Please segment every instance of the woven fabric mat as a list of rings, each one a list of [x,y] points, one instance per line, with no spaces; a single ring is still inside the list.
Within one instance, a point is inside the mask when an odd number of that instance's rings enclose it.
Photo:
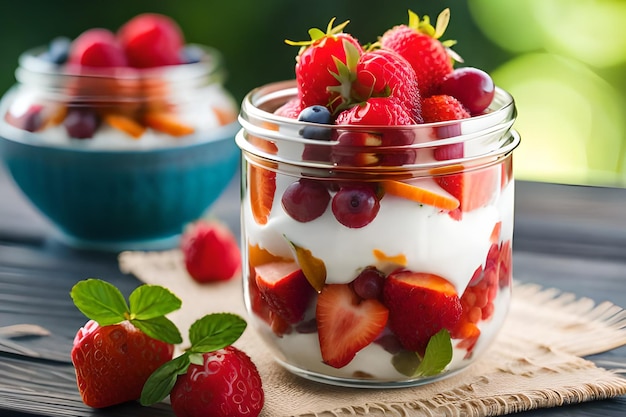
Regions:
[[[262,377],[266,400],[262,417],[301,416],[329,417],[360,416],[459,416],[470,417],[497,416],[527,410],[608,398],[626,394],[626,379],[619,374],[626,370],[607,371],[580,357],[606,351],[626,344],[626,311],[610,303],[597,304],[592,300],[529,284],[516,284],[508,318],[496,341],[487,353],[463,372],[434,383],[418,387],[386,389],[356,389],[331,386],[309,381],[291,374],[275,363],[251,326],[235,344],[249,355],[256,364]],[[243,305],[241,278],[218,284],[200,285],[190,279],[185,270],[180,251],[174,250],[165,252],[124,252],[119,256],[120,269],[146,283],[166,286],[183,300],[183,308],[170,316],[184,334],[192,322],[210,312],[230,312],[248,316]]]

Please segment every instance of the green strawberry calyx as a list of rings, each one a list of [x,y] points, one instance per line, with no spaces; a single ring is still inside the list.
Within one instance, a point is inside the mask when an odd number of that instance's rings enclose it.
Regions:
[[[88,318],[95,321],[101,326],[115,325],[127,321],[150,337],[171,344],[177,344],[183,342],[180,332],[174,323],[168,319],[166,315],[180,308],[182,304],[181,300],[166,288],[160,286],[144,284],[138,287],[131,293],[127,302],[119,289],[112,284],[99,279],[91,278],[76,283],[70,291],[70,295],[77,308]]]
[[[231,345],[242,335],[247,325],[245,320],[236,314],[228,313],[213,313],[200,318],[189,327],[189,336],[190,346],[180,355],[156,369],[146,381],[141,394],[140,403],[145,406],[151,405],[159,402],[169,395],[176,382],[178,376],[185,374],[191,364],[201,365],[205,362],[202,354],[215,351]]]
[[[330,37],[342,32],[349,22],[348,20],[338,25],[333,27],[336,18],[334,16],[330,21],[325,32],[318,28],[311,28],[308,32],[311,40],[297,41],[285,40],[285,43],[292,46],[300,46],[302,47],[301,51],[311,45],[326,37]]]
[[[450,20],[451,13],[449,8],[445,8],[438,16],[434,27],[431,23],[429,16],[424,15],[422,19],[415,13],[410,10],[408,11],[409,17],[409,21],[408,26],[413,29],[434,39],[440,40],[447,28]],[[448,54],[454,61],[463,62],[463,60],[456,52],[451,49],[452,46],[456,45],[456,40],[446,40],[441,42],[444,47],[445,47]]]

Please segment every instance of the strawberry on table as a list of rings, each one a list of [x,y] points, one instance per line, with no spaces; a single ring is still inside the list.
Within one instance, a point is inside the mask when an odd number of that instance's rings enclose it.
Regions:
[[[94,408],[102,408],[139,399],[146,380],[157,368],[171,360],[174,350],[174,345],[183,341],[177,327],[164,315],[180,308],[182,302],[168,290],[160,286],[142,285],[131,293],[128,304],[119,290],[111,284],[97,279],[89,279],[77,283],[72,289],[70,294],[77,308],[90,319],[76,334],[71,352],[71,359],[76,371],[77,386],[84,404]]]
[[[409,23],[396,26],[385,32],[380,39],[381,48],[393,50],[401,55],[411,64],[417,76],[421,97],[428,97],[435,93],[446,75],[453,71],[453,63],[449,47],[454,45],[455,41],[439,41],[448,25],[450,14],[449,9],[445,9],[438,17],[435,28],[427,15],[421,21],[418,15],[409,10]]]
[[[227,280],[233,278],[241,268],[241,253],[236,239],[230,230],[224,225],[214,220],[198,220],[187,228],[181,238],[181,247],[187,272],[196,281],[202,283]]]
[[[358,352],[371,343],[380,335],[387,323],[389,313],[386,307],[376,299],[361,299],[352,289],[349,284],[327,284],[323,288],[318,297],[316,309],[316,317],[320,347],[323,360],[327,365],[337,368],[342,368],[352,361]]]
[[[459,320],[462,311],[460,301],[454,286],[447,280],[434,274],[414,272],[406,270],[401,270],[392,273],[387,278],[383,291],[384,304],[389,310],[389,327],[398,338],[405,349],[423,355],[431,338],[443,329],[452,330]]]
[[[207,315],[193,323],[189,330],[189,340],[191,344],[181,355],[164,364],[154,372],[146,383],[141,396],[141,403],[146,406],[159,402],[169,395],[172,407],[177,417],[255,417],[259,415],[264,405],[264,394],[261,378],[255,365],[245,353],[232,345],[240,336],[246,328],[246,322],[239,316],[227,313],[217,313]]]

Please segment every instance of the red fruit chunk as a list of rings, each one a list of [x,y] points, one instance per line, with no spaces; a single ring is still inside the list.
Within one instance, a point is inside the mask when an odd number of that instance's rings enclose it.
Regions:
[[[8,110],[5,116],[5,120],[14,127],[30,132],[34,132],[40,129],[44,125],[43,106],[39,104],[32,104],[22,113],[17,115]]]
[[[94,408],[101,408],[139,399],[144,385],[149,376],[160,366],[172,359],[174,350],[173,345],[151,338],[127,322],[101,327],[91,319],[76,334],[71,352],[71,359],[75,367],[78,389],[85,404]]]
[[[449,18],[449,10],[445,9],[439,16],[435,28],[430,24],[430,20],[425,16],[421,19],[413,12],[409,10],[409,24],[395,26],[383,34],[380,40],[382,48],[391,49],[404,57],[411,65],[415,71],[417,77],[420,93],[422,98],[428,97],[434,93],[446,75],[453,71],[452,61],[444,44],[439,40],[447,26]]]
[[[434,95],[423,100],[422,107],[422,114],[425,123],[429,123],[445,121],[465,119],[470,117],[470,114],[460,101],[449,95]]]
[[[264,405],[264,395],[261,378],[255,365],[245,353],[232,346],[223,349],[203,354],[203,365],[191,364],[187,372],[179,376],[170,394],[170,399],[173,411],[177,417],[255,417],[259,415]]]
[[[382,298],[382,292],[385,280],[385,275],[374,267],[366,267],[351,283],[351,287],[357,295],[363,299],[377,299]]]
[[[460,204],[459,208],[461,212],[468,212],[482,207],[489,203],[492,199],[496,190],[499,189],[500,181],[499,177],[500,171],[499,166],[493,166],[472,171],[468,171],[458,174],[453,174],[434,178],[440,186],[459,200]]]
[[[342,368],[352,361],[358,352],[378,338],[385,327],[388,319],[388,310],[383,304],[374,299],[362,300],[352,290],[348,284],[332,284],[324,286],[318,297],[317,303],[316,314],[319,340],[321,352],[324,363],[335,368]]]
[[[138,68],[146,68],[183,64],[182,53],[184,42],[184,37],[180,28],[177,23],[167,16],[151,13],[146,13],[135,17],[122,26],[118,32],[118,38],[126,55],[130,66]]]
[[[347,22],[336,27],[332,27],[334,20],[329,24],[325,33],[318,29],[316,32],[308,32],[313,35],[311,41],[299,42],[288,42],[303,47],[296,59],[295,74],[298,87],[298,94],[301,101],[302,109],[315,105],[328,106],[332,111],[344,102],[345,98],[338,87],[344,85],[349,91],[349,78],[342,79],[338,80],[335,75],[342,75],[338,67],[338,63],[347,64],[347,56],[355,52],[358,57],[362,52],[362,47],[354,37],[341,31]]]
[[[419,91],[417,78],[415,72],[407,60],[392,50],[379,49],[373,51],[365,52],[360,58],[356,70],[356,80],[353,84],[353,94],[356,94],[357,101],[364,101],[373,97],[395,97],[417,124],[422,122],[421,109],[421,99]]]
[[[439,88],[438,94],[443,94],[452,96],[459,100],[470,113],[474,115],[482,113],[491,103],[495,94],[495,86],[491,77],[485,72],[476,68],[468,67],[456,69],[445,77]]]
[[[110,68],[113,67],[123,67],[127,66],[127,60],[123,50],[117,40],[114,34],[108,30],[99,28],[94,28],[84,32],[72,42],[69,53],[68,63],[88,67]]]
[[[450,330],[455,327],[461,315],[461,303],[454,287],[448,280],[436,275],[402,270],[391,274],[387,277],[383,293],[384,304],[389,310],[389,327],[398,338],[405,349],[423,354],[431,337],[444,328]]]
[[[299,98],[296,97],[289,100],[284,104],[274,111],[274,114],[285,117],[293,119],[297,119],[299,115],[302,110],[302,106]]]
[[[301,179],[288,186],[283,195],[281,201],[283,208],[288,215],[298,222],[309,222],[321,216],[326,210],[330,201],[330,195],[325,185],[319,181]]]
[[[333,214],[339,223],[349,228],[363,228],[374,220],[380,208],[380,203],[373,188],[366,186],[350,186],[342,187],[333,197],[331,206]]]
[[[256,281],[257,287],[262,297],[267,303],[272,311],[281,317],[285,319],[288,323],[293,324],[300,322],[303,318],[315,291],[296,262],[272,262],[255,268]]]
[[[184,258],[185,266],[190,276],[196,281],[201,283],[224,280],[234,277],[241,267],[241,254],[237,241],[228,228],[214,221],[205,221],[201,220],[190,226],[183,234],[181,238],[181,248]]]

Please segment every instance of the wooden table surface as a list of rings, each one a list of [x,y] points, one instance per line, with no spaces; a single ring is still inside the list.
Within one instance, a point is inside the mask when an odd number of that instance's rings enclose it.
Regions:
[[[112,282],[127,294],[139,283],[134,278],[122,274],[117,267],[116,254],[77,251],[65,246],[56,239],[54,229],[26,202],[0,165],[0,326],[26,322],[38,324],[54,331],[54,336],[20,340],[21,346],[37,351],[44,356],[43,360],[26,359],[0,342],[0,417],[41,416],[92,416],[76,398],[75,381],[67,377],[67,351],[59,348],[69,346],[76,330],[84,323],[84,318],[71,304],[68,295],[69,288],[77,281],[89,277],[98,277]],[[626,308],[626,189],[558,185],[517,181],[516,186],[516,218],[514,244],[514,275],[517,280],[557,288],[599,301],[609,301]],[[626,415],[626,396],[613,399],[523,413],[519,416],[566,416],[571,417],[594,416],[610,417]],[[237,233],[239,229],[238,185],[236,179],[214,208],[215,213]],[[118,408],[113,412],[96,415],[173,417],[170,407],[151,409],[131,405]],[[601,367],[626,370],[626,346],[590,358]],[[73,390],[75,395],[57,394]]]

